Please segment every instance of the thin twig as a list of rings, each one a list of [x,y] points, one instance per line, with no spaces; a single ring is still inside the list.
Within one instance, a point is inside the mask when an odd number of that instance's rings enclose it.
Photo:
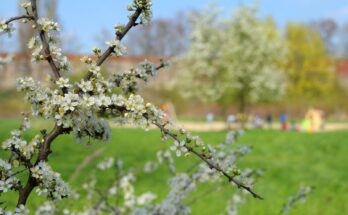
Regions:
[[[139,8],[141,7],[137,8],[135,12],[131,15],[127,24],[123,29],[122,31],[116,34],[116,39],[120,41],[124,38],[124,37],[129,31],[132,27],[136,26],[136,22],[142,13],[143,12],[143,8]],[[111,46],[107,48],[99,58],[97,61],[97,66],[101,66],[108,57],[113,53],[116,46]],[[88,72],[86,77],[85,79],[87,80],[91,78],[93,74],[92,72]]]
[[[80,174],[84,168],[85,168],[98,157],[103,153],[105,149],[104,148],[100,148],[100,149],[96,151],[92,154],[85,158],[82,163],[78,166],[74,172],[70,177],[69,180],[70,182],[75,180]]]
[[[55,63],[51,54],[50,50],[50,46],[47,40],[47,38],[44,30],[40,28],[40,25],[38,25],[38,20],[39,18],[37,9],[37,5],[36,0],[31,0],[31,4],[32,12],[34,17],[34,21],[36,25],[43,48],[44,55],[50,66],[54,74],[54,76],[56,80],[60,78],[61,76],[59,69]]]
[[[238,181],[232,176],[223,170],[217,165],[212,162],[204,156],[198,152],[193,148],[187,145],[183,146],[190,152],[197,156],[198,157],[208,165],[210,169],[214,169],[223,175],[229,180],[227,181],[234,183],[239,189],[243,189],[247,191],[252,194],[254,198],[260,199],[262,200],[263,198],[252,190],[251,188],[245,185]],[[177,134],[175,134],[169,131],[169,129],[164,128],[164,126],[159,123],[155,121],[156,122],[151,122],[155,125],[160,129],[167,135],[168,135],[178,142],[180,142],[180,140],[177,136]],[[144,117],[148,120],[149,120],[149,118],[145,113]]]
[[[8,24],[14,21],[24,19],[34,20],[34,16],[30,15],[21,15],[23,16],[19,16],[13,17],[11,18],[4,22],[6,23],[4,24]]]

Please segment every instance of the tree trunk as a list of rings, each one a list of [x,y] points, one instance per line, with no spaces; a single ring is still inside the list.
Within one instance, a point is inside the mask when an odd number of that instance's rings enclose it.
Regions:
[[[36,185],[37,185],[36,182],[35,178],[34,178],[30,175],[27,182],[26,186],[21,189],[20,192],[17,204],[17,208],[18,207],[21,205],[26,205],[27,200],[30,194]]]
[[[245,113],[246,111],[246,101],[245,94],[242,92],[239,99],[239,105],[238,109],[239,107],[240,121],[241,127],[243,130],[246,126],[246,124],[247,118]]]

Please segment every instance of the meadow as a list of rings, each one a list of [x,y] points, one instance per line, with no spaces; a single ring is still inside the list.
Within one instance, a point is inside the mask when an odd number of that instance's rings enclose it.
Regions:
[[[254,189],[265,198],[257,201],[250,196],[244,204],[240,206],[240,214],[279,214],[284,203],[288,201],[288,197],[296,193],[301,185],[310,185],[316,188],[304,204],[299,204],[289,213],[299,215],[318,214],[345,214],[348,209],[348,171],[347,167],[348,161],[348,131],[340,131],[310,134],[306,133],[285,132],[266,130],[249,130],[240,140],[237,144],[246,144],[252,146],[253,151],[238,163],[241,168],[245,167],[260,168],[264,169],[265,173],[257,182]],[[138,129],[112,129],[113,140],[108,143],[77,144],[70,136],[59,137],[53,145],[53,153],[50,158],[50,163],[55,170],[62,173],[62,177],[67,181],[85,158],[91,155],[97,150],[102,149],[102,153],[85,167],[77,177],[70,181],[73,188],[78,189],[86,181],[98,162],[110,156],[124,160],[125,170],[131,167],[136,174],[137,180],[135,184],[137,194],[150,190],[158,195],[158,199],[165,197],[168,191],[167,180],[170,176],[169,171],[163,167],[152,173],[143,173],[142,168],[146,161],[156,161],[156,152],[161,149],[167,149],[173,142],[160,142],[160,132],[156,130],[145,131]],[[236,188],[227,185],[218,191],[210,193],[191,205],[193,214],[202,215],[221,214],[225,209],[227,200],[231,198]],[[10,130],[16,128],[19,124],[19,120],[0,120],[0,141],[5,140],[9,135]],[[204,132],[198,133],[206,142],[214,144],[224,141],[225,132]],[[189,158],[180,158],[175,160],[178,170],[185,171],[196,162],[197,158],[191,157]],[[96,174],[102,183],[98,185],[102,188],[109,184],[113,173]],[[28,207],[35,208],[43,200],[34,193],[30,196]],[[212,188],[210,184],[197,186],[197,189],[187,201],[192,200],[196,195]],[[26,134],[28,138],[39,132],[39,126],[49,128],[49,126],[40,122],[35,122],[33,131]],[[82,202],[73,200],[63,200],[60,204],[71,204],[77,208],[81,207]],[[0,197],[0,201],[4,198],[11,198],[11,202],[16,202],[14,195]],[[1,157],[8,156],[1,153]]]

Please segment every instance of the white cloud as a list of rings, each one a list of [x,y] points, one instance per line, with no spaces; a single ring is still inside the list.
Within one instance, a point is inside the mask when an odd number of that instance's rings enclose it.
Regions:
[[[342,8],[341,9],[339,12],[340,14],[344,16],[348,16],[348,5]]]
[[[327,15],[331,17],[339,19],[342,18],[348,18],[348,5],[344,6],[336,10],[329,12]]]

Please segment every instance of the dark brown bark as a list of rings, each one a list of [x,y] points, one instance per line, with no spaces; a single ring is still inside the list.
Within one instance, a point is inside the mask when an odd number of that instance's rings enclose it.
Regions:
[[[37,182],[36,182],[35,178],[33,178],[30,174],[26,185],[26,186],[22,188],[19,192],[19,196],[17,204],[17,208],[18,207],[21,205],[25,205],[29,196],[33,189],[37,186]]]
[[[55,139],[56,138],[63,133],[63,128],[64,127],[55,125],[55,126],[51,132],[46,136],[45,135],[44,141],[41,147],[40,148],[39,155],[37,161],[37,163],[41,161],[47,161],[48,157],[51,152],[51,145],[52,143]]]

